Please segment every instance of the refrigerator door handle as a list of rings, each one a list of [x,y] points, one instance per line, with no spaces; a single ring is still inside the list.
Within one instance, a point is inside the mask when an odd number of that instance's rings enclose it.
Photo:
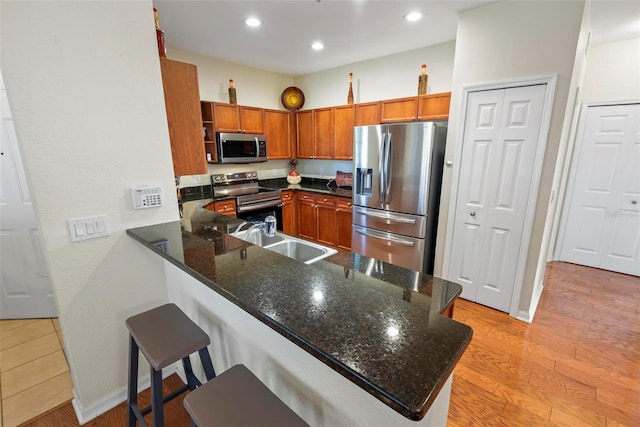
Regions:
[[[389,198],[391,189],[392,181],[392,161],[393,157],[392,144],[392,134],[389,132],[387,135],[387,142],[385,156],[385,162],[386,160],[385,168],[385,178],[386,182],[385,191],[385,204],[389,204]]]
[[[378,213],[370,211],[360,210],[355,211],[359,214],[366,216],[373,217],[399,223],[414,224],[416,223],[416,220],[411,218],[405,218],[391,215],[391,214]]]
[[[356,232],[366,236],[386,241],[390,243],[393,243],[405,246],[414,246],[415,244],[414,242],[402,239],[387,236],[383,234],[380,234],[371,230],[367,230],[359,228],[355,228]]]
[[[379,151],[378,177],[380,200],[383,208],[384,207],[385,197],[385,181],[384,168],[385,162],[384,164],[385,159],[384,155],[385,153],[386,134],[382,133],[382,138],[381,145]]]

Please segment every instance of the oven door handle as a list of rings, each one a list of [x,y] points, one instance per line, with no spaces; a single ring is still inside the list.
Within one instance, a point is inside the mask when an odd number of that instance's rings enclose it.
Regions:
[[[248,212],[254,210],[272,207],[279,207],[283,206],[282,200],[274,200],[268,201],[255,203],[244,205],[237,205],[237,212],[241,213]]]

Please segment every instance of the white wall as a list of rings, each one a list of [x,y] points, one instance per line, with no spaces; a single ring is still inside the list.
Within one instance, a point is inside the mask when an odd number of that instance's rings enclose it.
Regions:
[[[347,104],[349,73],[353,73],[354,98],[356,103],[411,96],[417,95],[418,79],[422,64],[427,64],[428,84],[427,93],[448,92],[451,88],[455,42],[448,42],[370,60],[359,62],[325,71],[296,77],[295,85],[301,89],[305,95],[305,104],[303,108],[308,109]]]
[[[589,53],[584,84],[583,98],[585,102],[614,101],[640,100],[640,38],[595,45],[591,46]]]
[[[124,234],[128,228],[178,219],[177,202],[174,197],[173,173],[151,1],[53,2],[1,2],[0,25],[2,42],[1,63],[19,142],[35,202],[44,251],[54,292],[78,405],[83,410],[101,402],[104,398],[124,389],[126,384],[128,340],[124,322],[127,317],[166,300],[165,281],[161,259]],[[70,243],[66,219],[99,214],[108,214],[111,233],[108,237],[76,243]],[[163,185],[165,196],[165,207],[135,211],[130,206],[129,188],[143,184]]]
[[[526,264],[519,309],[527,313],[532,304],[537,263],[542,246],[542,239],[558,150],[563,130],[565,113],[584,8],[584,1],[561,2],[513,1],[500,1],[459,13],[454,70],[452,84],[452,96],[446,154],[446,159],[453,159],[461,143],[462,131],[463,87],[473,85],[557,74],[557,85],[538,196],[535,208],[533,229]],[[451,201],[450,197],[453,175],[460,172],[455,164],[453,168],[444,168],[435,265],[435,275],[441,275],[446,231]]]

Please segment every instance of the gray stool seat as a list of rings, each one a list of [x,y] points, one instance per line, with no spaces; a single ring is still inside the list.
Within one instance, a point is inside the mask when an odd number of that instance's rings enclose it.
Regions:
[[[201,427],[252,427],[256,426],[265,427],[279,427],[308,426],[308,424],[286,405],[261,382],[252,372],[243,365],[239,364],[232,367],[204,385],[186,396],[183,403],[192,420],[192,424]]]
[[[125,323],[129,331],[130,338],[127,416],[127,427],[134,427],[137,420],[141,426],[146,426],[143,416],[153,411],[153,427],[163,427],[164,421],[163,404],[187,391],[194,390],[202,385],[199,379],[194,375],[189,356],[193,353],[199,353],[207,381],[216,377],[207,347],[210,342],[209,336],[174,304],[166,304],[126,319]],[[151,406],[141,410],[137,404],[138,356],[140,350],[149,363],[151,374]],[[183,364],[187,381],[186,385],[165,397],[162,391],[162,369],[181,360]]]
[[[210,341],[209,336],[191,320],[174,304],[167,304],[128,318],[125,323],[131,335],[136,341],[141,351],[149,363],[154,369],[159,370],[209,345]]]

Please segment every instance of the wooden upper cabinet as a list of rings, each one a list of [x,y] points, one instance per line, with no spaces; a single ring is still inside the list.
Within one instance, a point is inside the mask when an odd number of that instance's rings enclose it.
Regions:
[[[422,95],[418,96],[418,120],[430,120],[447,119],[449,115],[451,92]]]
[[[381,101],[381,123],[415,121],[417,118],[417,97],[410,97],[406,98],[401,98],[385,100]]]
[[[297,158],[313,158],[314,154],[314,146],[313,141],[314,137],[313,122],[313,110],[307,110],[303,111],[296,112],[297,128]]]
[[[267,155],[269,160],[278,159],[289,159],[293,157],[292,142],[293,113],[286,111],[264,109],[264,132],[267,142]]]
[[[335,117],[333,108],[313,109],[314,120],[314,124],[313,128],[314,132],[314,159],[332,159],[333,155],[334,133],[334,123]]]
[[[402,98],[386,100],[381,101],[381,123],[416,121],[447,119],[449,114],[451,92],[443,92],[434,94],[422,95],[414,97]]]
[[[218,103],[213,103],[213,118],[215,131],[221,132],[263,133],[263,109],[254,107],[242,106],[234,104]]]
[[[338,106],[334,108],[334,147],[333,158],[339,160],[353,160],[353,129],[355,122],[355,110],[354,105]]]
[[[205,154],[199,88],[197,66],[164,58],[160,58],[161,70],[173,164],[175,176],[204,174],[208,173]]]
[[[355,126],[359,126],[374,125],[380,124],[380,101],[373,102],[356,104],[355,105]]]

